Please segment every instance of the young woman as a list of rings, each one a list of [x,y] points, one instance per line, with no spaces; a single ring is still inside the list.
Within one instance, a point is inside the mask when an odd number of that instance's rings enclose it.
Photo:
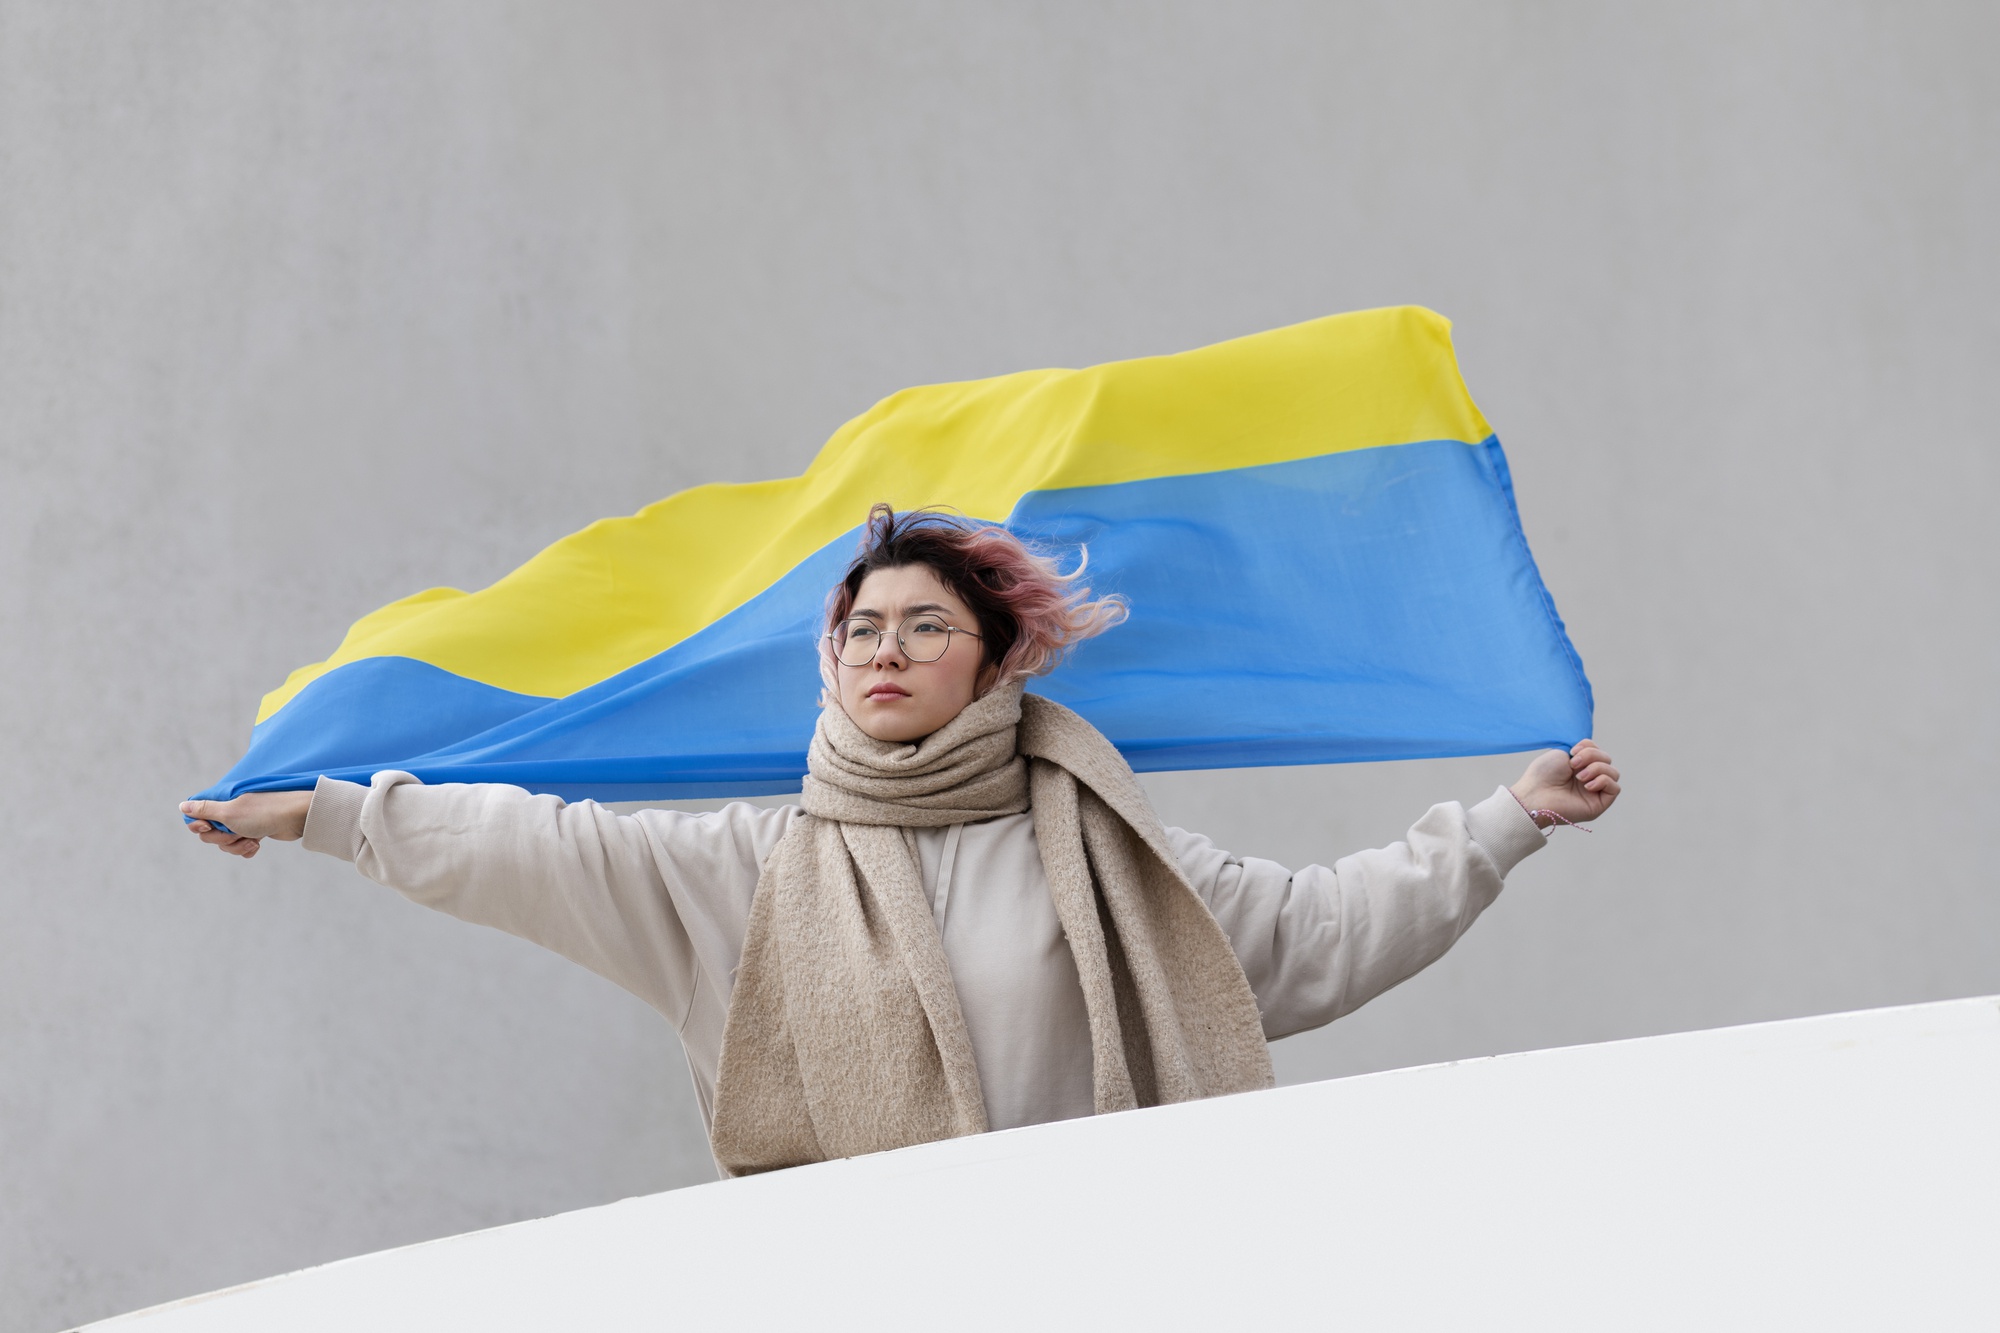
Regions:
[[[1469,926],[1554,821],[1588,822],[1616,800],[1620,774],[1592,741],[1537,756],[1519,782],[1470,807],[1434,805],[1397,844],[1295,872],[1160,825],[1128,766],[1102,735],[1071,711],[1022,689],[1073,645],[1124,618],[1118,599],[1095,600],[1005,531],[926,511],[898,514],[877,505],[852,568],[831,593],[821,659],[826,688],[800,804],[767,809],[739,803],[705,816],[650,810],[631,815],[500,785],[424,785],[405,772],[379,772],[368,787],[322,778],[313,793],[263,793],[181,806],[201,840],[248,858],[268,836],[341,857],[418,902],[543,944],[638,994],[681,1033],[719,1165],[738,1175],[976,1132],[1266,1087],[1273,1081],[1266,1041],[1332,1022],[1436,960]]]

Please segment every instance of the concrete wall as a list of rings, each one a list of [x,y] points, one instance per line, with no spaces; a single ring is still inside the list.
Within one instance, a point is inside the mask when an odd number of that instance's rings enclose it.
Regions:
[[[1628,773],[1628,796],[1594,835],[1561,834],[1446,962],[1337,1027],[1280,1046],[1282,1076],[1298,1080],[1450,1057],[2000,989],[2000,901],[1992,882],[2000,567],[1988,387],[1996,360],[2000,12],[1989,6],[1236,5],[253,4],[0,0],[0,783],[11,818],[0,899],[0,1330],[43,1329],[304,1264],[702,1179],[709,1165],[671,1033],[634,999],[530,946],[429,914],[293,847],[230,863],[184,835],[172,805],[236,758],[259,695],[380,603],[429,584],[483,585],[559,534],[695,483],[794,473],[839,422],[900,385],[1179,349],[1331,311],[1413,300],[1454,316],[1467,380],[1510,448],[1529,536],[1599,691],[1601,736]],[[1518,759],[1168,776],[1151,783],[1165,815],[1243,851],[1304,861],[1393,837],[1432,800],[1483,795]]]

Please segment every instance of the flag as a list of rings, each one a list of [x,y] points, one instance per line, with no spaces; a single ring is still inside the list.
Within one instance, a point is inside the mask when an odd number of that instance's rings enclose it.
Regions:
[[[1089,587],[1128,598],[1132,615],[1029,687],[1081,712],[1141,771],[1453,756],[1568,745],[1590,732],[1591,688],[1527,548],[1502,447],[1461,382],[1446,319],[1417,307],[1340,314],[1175,355],[902,390],[841,427],[799,477],[694,488],[561,539],[483,591],[431,588],[365,616],[325,661],[301,668],[263,700],[245,757],[202,798],[310,787],[321,774],[363,782],[380,769],[405,769],[427,782],[505,782],[574,799],[657,799],[796,791],[822,688],[816,648],[828,589],[845,574],[870,504],[951,507],[1073,561],[1087,547]]]

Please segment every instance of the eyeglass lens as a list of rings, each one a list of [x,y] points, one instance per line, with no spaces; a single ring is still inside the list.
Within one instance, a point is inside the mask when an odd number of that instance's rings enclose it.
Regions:
[[[904,620],[896,632],[903,654],[913,662],[926,663],[939,660],[949,648],[952,629],[938,617],[925,615]],[[834,637],[839,661],[848,666],[867,666],[874,660],[886,632],[870,621],[855,619],[842,622]]]

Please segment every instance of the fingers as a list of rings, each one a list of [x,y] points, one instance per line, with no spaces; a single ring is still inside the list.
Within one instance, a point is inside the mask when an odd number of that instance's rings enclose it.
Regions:
[[[181,810],[185,814],[205,813],[213,818],[194,818],[186,827],[203,842],[229,854],[247,859],[256,855],[261,845],[261,839],[242,836],[219,827],[211,819],[220,816],[221,808],[227,803],[202,801],[182,802]]]
[[[1614,794],[1619,790],[1620,773],[1612,763],[1609,755],[1587,737],[1572,748],[1569,762],[1574,780],[1589,791]]]
[[[1593,739],[1585,738],[1570,749],[1570,761],[1573,769],[1580,769],[1594,762],[1610,762],[1610,757]]]
[[[191,800],[180,803],[179,810],[189,821],[187,827],[205,841],[218,845],[238,835],[227,829],[229,803],[204,800]]]
[[[212,830],[199,836],[202,842],[215,846],[227,853],[246,858],[255,855],[261,844],[260,840],[222,832],[218,830]]]

